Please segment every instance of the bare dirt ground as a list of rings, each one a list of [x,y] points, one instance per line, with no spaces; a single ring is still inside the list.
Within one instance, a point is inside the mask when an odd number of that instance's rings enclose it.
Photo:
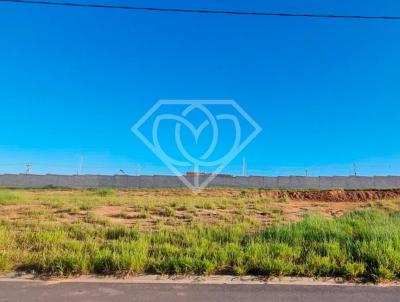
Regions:
[[[276,220],[285,221],[296,221],[302,218],[306,213],[316,213],[326,217],[335,217],[340,216],[349,211],[369,207],[393,207],[397,205],[397,198],[400,198],[400,191],[345,191],[341,190],[323,191],[243,191],[231,190],[218,191],[208,190],[199,195],[203,197],[212,197],[217,198],[222,195],[233,200],[240,200],[245,208],[223,208],[219,207],[205,208],[196,208],[195,213],[191,213],[184,209],[176,212],[173,216],[182,222],[189,222],[194,219],[203,222],[214,223],[220,220],[232,221],[238,219],[242,216],[250,216],[262,225],[268,225]],[[95,213],[100,216],[110,218],[112,221],[125,224],[135,224],[135,220],[142,219],[142,223],[153,224],[150,222],[156,220],[161,216],[163,216],[162,212],[153,212],[150,217],[141,217],[139,212],[131,207],[122,205],[120,206],[102,206],[95,209]],[[175,196],[176,192],[170,193],[162,192],[160,196]],[[155,193],[143,192],[139,195],[148,196]],[[125,212],[125,216],[120,214]]]
[[[141,229],[155,230],[161,225],[174,227],[187,225],[193,223],[203,223],[236,224],[241,222],[260,226],[264,226],[279,222],[288,222],[300,220],[305,214],[315,213],[327,217],[335,217],[340,216],[349,211],[368,207],[375,208],[400,209],[400,190],[372,190],[352,191],[340,190],[318,191],[310,191],[239,189],[229,189],[211,188],[197,193],[184,189],[120,190],[113,190],[106,194],[93,190],[17,190],[12,192],[18,196],[14,201],[0,203],[0,219],[22,221],[27,219],[34,220],[39,218],[64,223],[68,223],[92,220],[101,220],[105,222],[139,227]]]

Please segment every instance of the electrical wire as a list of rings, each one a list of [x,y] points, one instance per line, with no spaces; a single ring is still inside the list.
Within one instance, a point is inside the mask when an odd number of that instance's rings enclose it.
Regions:
[[[211,14],[228,15],[264,16],[275,17],[294,17],[317,18],[349,19],[365,19],[396,20],[400,20],[400,16],[370,15],[346,15],[311,13],[297,13],[275,12],[242,11],[220,10],[193,9],[175,8],[147,7],[120,5],[94,4],[86,3],[66,2],[29,0],[0,0],[0,2],[4,2],[24,4],[31,4],[55,6],[61,6],[81,8],[93,8],[112,9],[159,12],[182,13]]]

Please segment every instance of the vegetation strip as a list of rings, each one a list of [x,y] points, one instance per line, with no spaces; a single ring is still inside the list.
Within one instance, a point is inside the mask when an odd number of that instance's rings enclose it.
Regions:
[[[181,197],[174,197],[175,206],[171,205],[171,197],[161,197],[169,192],[158,192],[156,197],[142,196],[139,203],[137,193],[106,191],[87,191],[57,192],[0,190],[0,208],[18,205],[41,205],[39,212],[15,218],[0,215],[0,272],[23,271],[46,275],[65,276],[85,274],[138,274],[142,273],[159,274],[192,274],[201,275],[220,274],[274,276],[301,276],[316,277],[321,276],[342,277],[350,279],[359,278],[370,281],[389,280],[398,280],[400,276],[400,216],[396,199],[386,206],[379,202],[364,209],[348,212],[339,217],[330,218],[311,213],[305,213],[303,218],[294,222],[274,221],[268,225],[263,225],[250,219],[247,213],[257,204],[283,204],[291,202],[283,200],[270,201],[262,198],[246,197],[247,193],[239,192],[237,197],[226,197],[235,205],[246,205],[242,213],[231,224],[224,220],[211,224],[203,221],[172,225],[161,223],[154,228],[141,229],[139,225],[128,225],[118,224],[91,215],[90,211],[97,206],[121,201],[122,196],[128,195],[135,198],[127,198],[126,205],[137,207],[140,202],[143,207],[154,199],[171,209],[171,213],[164,216],[165,222],[177,215]],[[72,220],[67,220],[56,215],[66,214],[56,212],[66,206],[70,207],[74,199],[79,207],[83,194],[86,201],[87,210],[77,209],[88,213]],[[198,202],[211,202],[211,208],[217,212],[225,197],[198,198]],[[189,206],[197,206],[188,202]]]

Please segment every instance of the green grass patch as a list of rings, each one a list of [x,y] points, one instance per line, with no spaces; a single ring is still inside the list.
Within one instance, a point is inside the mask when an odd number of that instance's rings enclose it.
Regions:
[[[0,225],[0,271],[18,270],[33,271],[40,274],[59,275],[70,275],[94,273],[109,274],[147,273],[168,274],[250,274],[266,276],[331,276],[378,281],[383,280],[398,280],[400,276],[400,214],[396,212],[388,212],[370,209],[350,213],[334,220],[311,215],[296,223],[272,226],[253,234],[247,224],[231,226],[199,224],[188,227],[162,228],[156,231],[142,232],[132,227],[111,225],[102,223],[61,224],[46,222],[35,224],[2,221]]]
[[[7,205],[16,204],[22,198],[21,194],[12,190],[2,189],[0,189],[0,205]]]
[[[96,189],[95,192],[96,195],[103,197],[111,196],[115,195],[115,190],[114,190],[110,188],[99,188],[101,189]]]

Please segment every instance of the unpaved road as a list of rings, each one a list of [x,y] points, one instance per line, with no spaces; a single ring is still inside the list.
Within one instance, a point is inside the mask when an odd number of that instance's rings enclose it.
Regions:
[[[39,301],[43,302],[50,301],[55,301],[59,302],[68,301],[78,302],[82,301],[111,302],[139,301],[176,302],[184,301],[197,302],[209,301],[226,302],[247,301],[258,302],[275,301],[284,302],[288,301],[327,302],[339,301],[344,302],[349,301],[353,302],[400,301],[400,287],[355,286],[331,285],[259,285],[237,284],[218,285],[202,284],[145,284],[111,283],[93,282],[89,283],[81,282],[68,282],[58,283],[34,282],[5,281],[0,283],[0,301]]]

